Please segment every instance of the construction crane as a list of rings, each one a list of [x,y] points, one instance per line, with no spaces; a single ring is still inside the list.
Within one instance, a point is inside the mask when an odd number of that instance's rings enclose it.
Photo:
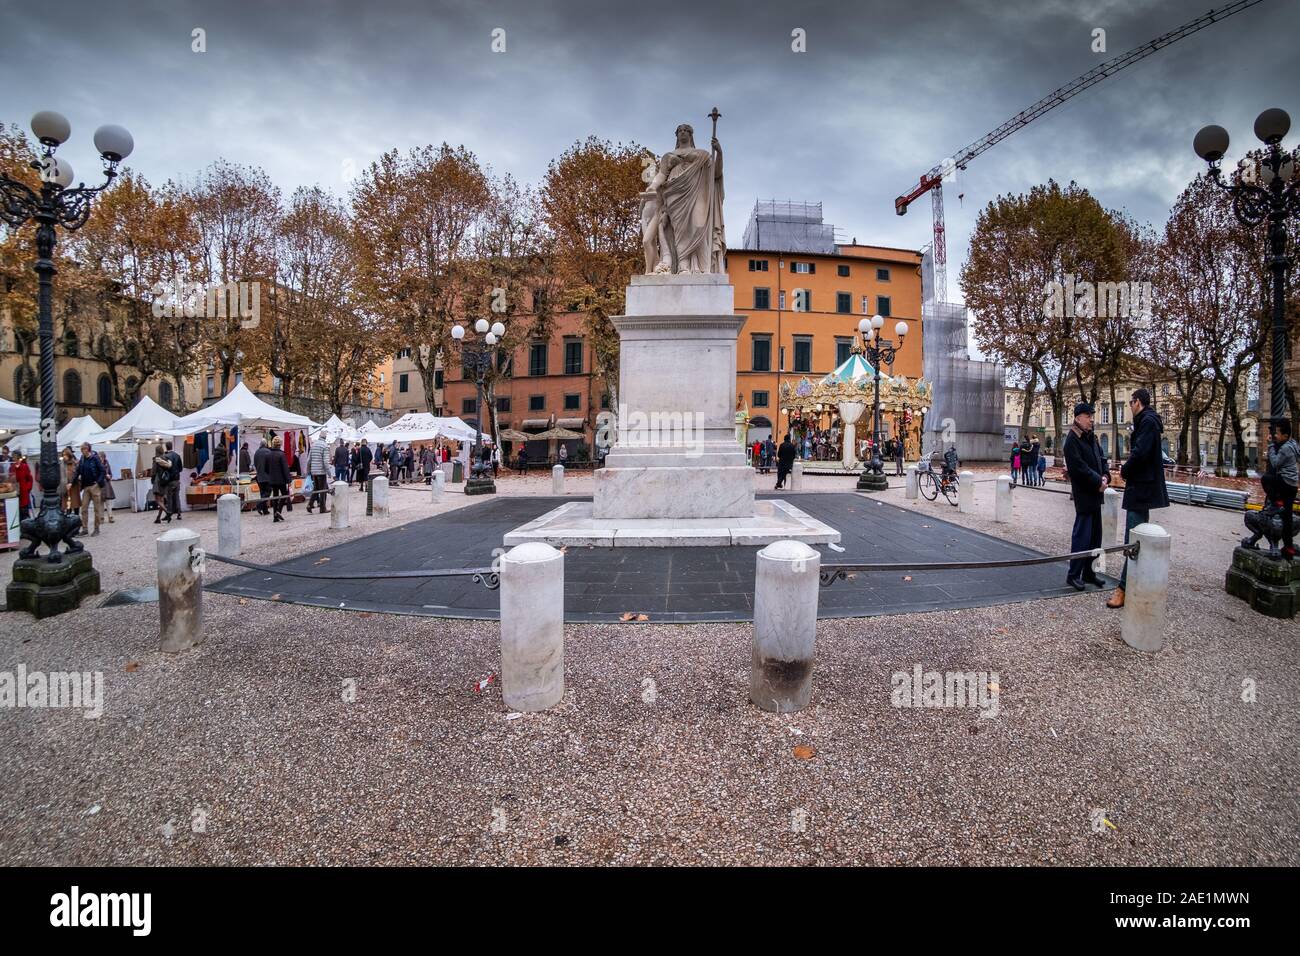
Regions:
[[[895,199],[896,215],[905,215],[910,204],[928,191],[932,199],[934,288],[935,301],[947,301],[947,263],[943,200],[943,182],[958,170],[965,170],[969,162],[1014,133],[1063,103],[1116,73],[1175,42],[1257,4],[1263,0],[1238,0],[1223,7],[1215,9],[1171,31],[1102,64],[1049,94],[977,141],[965,147],[921,176],[919,184],[908,193]]]

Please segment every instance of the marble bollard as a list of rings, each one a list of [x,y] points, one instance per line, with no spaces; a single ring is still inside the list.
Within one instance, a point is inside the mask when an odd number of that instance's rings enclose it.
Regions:
[[[1115,489],[1107,488],[1104,493],[1101,513],[1102,523],[1102,530],[1101,547],[1107,547],[1121,543],[1118,537],[1120,508],[1122,496]],[[1106,573],[1108,556],[1104,554],[1093,560],[1093,572],[1100,575]],[[1122,555],[1118,555],[1121,565],[1124,559]]]
[[[349,528],[350,522],[349,508],[350,502],[350,487],[347,482],[337,481],[332,485],[330,520],[330,530],[340,530]]]
[[[1000,475],[996,481],[995,514],[994,520],[998,523],[1008,523],[1012,522],[1013,506],[1013,496],[1012,482],[1009,475]]]
[[[202,617],[202,576],[190,549],[198,544],[200,539],[197,533],[188,529],[173,529],[163,533],[157,540],[157,575],[159,595],[161,651],[175,653],[197,646],[203,640]]]
[[[512,548],[500,558],[500,620],[502,692],[505,705],[513,711],[540,711],[554,706],[561,701],[564,691],[563,644],[564,581],[563,553],[543,542],[529,542]]]
[[[241,554],[242,544],[241,518],[242,500],[238,495],[231,493],[220,495],[217,502],[217,513],[218,537],[216,554],[235,558]]]
[[[789,483],[789,489],[792,491],[801,491],[803,474],[803,461],[796,459],[793,463]]]
[[[1162,527],[1151,523],[1143,523],[1131,530],[1130,541],[1140,544],[1137,557],[1129,559],[1121,631],[1122,638],[1129,646],[1137,650],[1152,652],[1161,650],[1167,625],[1167,608],[1170,561],[1171,537]]]
[[[970,471],[963,471],[959,473],[958,509],[960,513],[974,513],[974,473]]]
[[[373,493],[373,514],[377,517],[388,517],[390,513],[389,490],[389,480],[383,476],[379,476],[372,479]]]
[[[784,540],[768,545],[757,554],[750,681],[750,698],[755,705],[764,710],[787,713],[802,710],[808,706],[811,698],[819,592],[820,554],[803,542]]]
[[[917,465],[908,465],[906,472],[905,497],[907,499],[914,500],[918,499],[918,488]]]
[[[433,473],[430,485],[432,502],[437,503],[445,491],[446,481],[446,474],[440,468]]]
[[[563,465],[557,464],[552,469],[552,494],[557,495],[564,495],[564,482],[565,470]]]

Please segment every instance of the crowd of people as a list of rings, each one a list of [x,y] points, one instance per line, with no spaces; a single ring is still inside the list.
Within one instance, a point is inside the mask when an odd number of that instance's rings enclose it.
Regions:
[[[1039,439],[1026,437],[1012,447],[1010,455],[1011,480],[1030,486],[1041,486],[1044,482],[1044,476],[1047,465],[1046,457],[1042,454]]]

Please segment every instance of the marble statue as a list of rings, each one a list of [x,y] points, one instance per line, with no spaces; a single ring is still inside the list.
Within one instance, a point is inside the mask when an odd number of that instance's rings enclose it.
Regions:
[[[693,128],[688,124],[681,124],[676,130],[677,145],[656,163],[648,161],[643,176],[649,188],[640,194],[643,249],[645,260],[645,274],[718,274],[724,272],[725,234],[722,209],[723,195],[722,151],[716,135],[716,121],[720,115],[716,109],[709,115],[715,121],[711,150],[695,148]]]

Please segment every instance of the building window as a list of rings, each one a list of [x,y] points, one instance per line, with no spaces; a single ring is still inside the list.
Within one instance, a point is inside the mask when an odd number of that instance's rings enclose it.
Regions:
[[[840,277],[849,277],[850,273],[850,267],[847,265],[837,265],[837,275]]]
[[[578,375],[583,373],[583,344],[581,340],[566,340],[564,346],[564,369],[566,375]]]
[[[75,331],[71,329],[67,329],[64,334],[63,341],[63,346],[64,354],[68,357],[79,357],[79,343]]]
[[[505,412],[507,413],[511,411],[511,401],[510,397],[498,397],[496,400],[496,408],[498,412]]]
[[[529,411],[543,411],[545,408],[545,395],[533,395],[529,397]]]
[[[412,352],[410,348],[401,348],[396,354],[396,360],[407,359],[411,357]]]
[[[1110,420],[1110,409],[1109,405],[1103,405],[1101,411],[1102,412],[1101,419],[1103,424],[1109,424]]]
[[[807,262],[800,262],[796,261],[792,263],[792,272],[798,274],[815,274],[815,263]]]
[[[400,373],[398,376],[398,390],[402,393],[407,393],[409,386],[409,375],[406,373]]]
[[[861,307],[863,315],[870,315],[869,299],[869,295],[862,295],[861,300]]]
[[[162,381],[159,385],[158,391],[159,403],[164,409],[171,410],[173,406],[173,389],[170,382]]]
[[[786,351],[784,346],[779,347],[779,371],[784,372],[786,367]]]
[[[67,404],[81,404],[82,398],[81,379],[79,374],[74,369],[68,369],[63,376],[63,401]]]
[[[545,376],[547,373],[547,343],[537,343],[530,346],[529,359],[529,374],[532,376]]]
[[[600,400],[600,408],[607,411],[610,407],[610,397],[609,393],[603,393]]]
[[[785,310],[787,306],[786,305],[786,294],[785,290],[779,290],[779,301],[778,308],[781,310]]]
[[[215,395],[215,376],[209,374],[206,378],[206,396],[211,397]]]
[[[795,336],[794,341],[794,372],[810,372],[812,368],[812,336]]]
[[[849,359],[851,354],[852,340],[843,338],[836,338],[836,359],[835,364],[837,368]]]
[[[444,385],[444,375],[443,370],[439,369],[434,372],[435,389],[438,390],[442,389]]]
[[[102,374],[98,377],[97,384],[97,404],[103,407],[108,407],[112,405],[112,383],[110,377],[106,374]]]
[[[891,299],[887,296],[877,296],[877,314],[886,318],[891,316]]]
[[[751,405],[755,408],[764,408],[769,407],[769,392],[765,390],[760,391],[753,391]]]
[[[753,308],[759,310],[765,310],[770,309],[770,288],[755,288],[753,291]]]
[[[771,336],[754,335],[752,339],[752,371],[759,372],[771,372]]]
[[[794,294],[793,311],[798,312],[808,312],[812,311],[812,305],[811,290],[807,289],[795,289]]]
[[[235,385],[242,384],[243,380],[243,372],[236,372],[234,378]]]
[[[876,277],[877,281],[886,282],[890,281],[890,268],[876,268]]]
[[[1115,402],[1115,421],[1120,424],[1125,424],[1125,412],[1124,405],[1119,402]]]
[[[836,295],[836,309],[838,313],[846,314],[851,313],[851,294],[847,292],[838,292]]]
[[[760,271],[765,272],[769,271],[769,260],[763,260],[751,259],[748,261],[749,271],[753,272]]]
[[[465,398],[462,402],[462,414],[475,414],[477,411],[477,398]]]
[[[564,395],[564,410],[579,410],[581,407],[581,396],[578,392]]]

